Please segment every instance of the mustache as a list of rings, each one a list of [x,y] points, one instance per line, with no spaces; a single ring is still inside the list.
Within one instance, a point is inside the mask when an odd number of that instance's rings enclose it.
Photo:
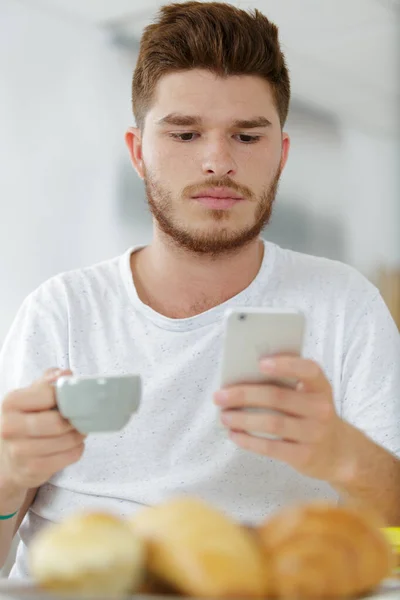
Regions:
[[[217,188],[221,187],[228,188],[240,195],[249,199],[253,199],[254,195],[252,191],[248,188],[235,182],[228,177],[220,178],[215,177],[211,177],[202,182],[203,183],[193,184],[185,187],[183,191],[183,197],[189,197],[201,193],[203,189],[213,187]]]

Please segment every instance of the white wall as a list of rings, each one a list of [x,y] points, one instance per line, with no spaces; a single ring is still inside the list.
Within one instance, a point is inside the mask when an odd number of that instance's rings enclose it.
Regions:
[[[1,287],[0,344],[23,297],[44,280],[57,272],[105,259],[121,252],[132,243],[148,240],[149,234],[149,219],[145,212],[139,180],[131,172],[123,140],[125,128],[132,123],[130,107],[130,76],[135,60],[110,47],[103,33],[90,27],[58,19],[29,5],[15,0],[3,0],[0,4],[0,162],[2,169],[0,184],[0,277]],[[130,193],[132,205],[136,208],[136,220],[127,222],[126,204],[121,201]],[[130,181],[126,190],[121,190],[121,172],[125,174],[122,181]]]
[[[380,266],[400,269],[400,140],[367,136],[361,132],[348,128],[343,131],[343,141],[345,176],[345,187],[343,191],[343,197],[345,205],[345,217],[346,237],[348,241],[348,261],[364,272],[373,276]]]

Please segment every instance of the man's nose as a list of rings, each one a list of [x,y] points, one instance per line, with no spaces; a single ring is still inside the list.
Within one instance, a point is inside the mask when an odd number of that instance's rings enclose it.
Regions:
[[[232,176],[236,175],[237,167],[228,143],[224,141],[218,141],[208,145],[205,151],[202,168],[205,175],[212,175],[216,177]]]

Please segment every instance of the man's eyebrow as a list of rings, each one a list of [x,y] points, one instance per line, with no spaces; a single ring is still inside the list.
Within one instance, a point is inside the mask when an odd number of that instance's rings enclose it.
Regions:
[[[164,125],[187,126],[199,126],[203,120],[200,117],[181,114],[179,113],[171,113],[156,121],[157,125]]]
[[[201,117],[193,115],[194,116],[177,113],[171,113],[157,121],[157,125],[192,126],[199,126],[203,123]],[[268,127],[271,126],[271,122],[266,118],[262,116],[252,118],[236,120],[232,124],[233,129],[248,129]]]
[[[238,120],[234,121],[233,127],[237,129],[247,129],[267,127],[271,126],[273,124],[266,118],[261,116],[259,117],[255,117],[250,119]]]

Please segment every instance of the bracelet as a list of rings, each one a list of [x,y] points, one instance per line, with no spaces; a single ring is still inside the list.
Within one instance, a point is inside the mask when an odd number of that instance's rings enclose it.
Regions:
[[[19,511],[17,509],[17,511],[11,514],[3,516],[0,515],[0,521],[5,520],[11,519],[12,518],[17,515]]]

